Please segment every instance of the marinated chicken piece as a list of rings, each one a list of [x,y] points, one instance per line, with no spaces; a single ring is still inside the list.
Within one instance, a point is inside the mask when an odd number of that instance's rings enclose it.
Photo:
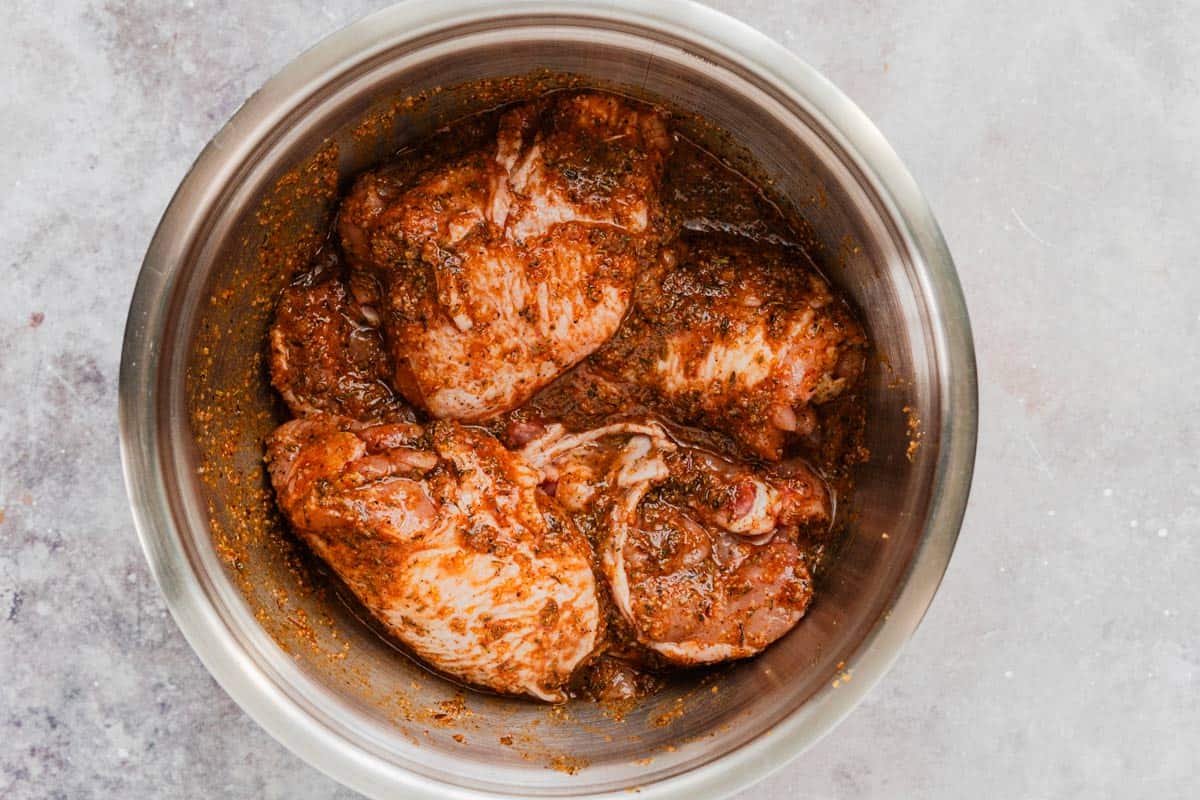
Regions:
[[[614,338],[593,357],[594,366],[605,375],[650,389],[649,405],[679,422],[709,426],[726,431],[761,458],[778,460],[789,434],[808,435],[818,423],[812,405],[832,400],[856,382],[864,369],[866,340],[859,325],[818,274],[803,263],[794,249],[718,234],[685,234],[676,248],[664,252],[660,265],[639,280],[633,310]]]
[[[354,269],[374,279],[383,328],[394,363],[396,387],[408,400],[438,418],[481,421],[518,406],[549,381],[591,353],[613,334],[627,311],[639,263],[651,260],[662,229],[658,192],[670,141],[663,113],[608,94],[554,94],[542,101],[518,106],[500,116],[495,147],[471,153],[405,182],[386,170],[361,178],[344,204],[338,223],[343,245]]]
[[[653,420],[628,420],[580,433],[569,433],[559,425],[550,425],[520,451],[543,472],[547,488],[568,511],[600,519],[598,549],[613,601],[641,644],[676,665],[696,665],[752,656],[790,630],[803,615],[811,599],[811,580],[801,543],[827,533],[832,516],[832,501],[822,480],[801,462],[786,462],[765,470],[739,464],[672,438],[666,427]]]
[[[336,259],[327,252],[319,256],[316,266],[283,291],[270,334],[270,362],[272,382],[294,415],[324,412],[345,415],[360,420],[413,421],[412,411],[403,400],[396,396],[387,382],[392,370],[379,333],[371,324],[372,314],[356,304],[337,274]]]
[[[428,664],[464,681],[500,692],[560,701],[572,673],[591,655],[601,633],[601,619],[588,545],[559,504],[536,488],[542,477],[521,455],[508,452],[493,436],[443,420],[425,428],[410,422],[365,426],[343,417],[315,415],[285,423],[269,438],[267,460],[278,503],[294,530],[341,578],[385,627]]]

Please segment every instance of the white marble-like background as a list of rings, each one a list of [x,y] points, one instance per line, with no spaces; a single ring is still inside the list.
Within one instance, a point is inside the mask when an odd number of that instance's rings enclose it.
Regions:
[[[959,266],[978,340],[982,417],[975,490],[956,554],[930,613],[895,668],[851,717],[827,739],[743,798],[1196,797],[1200,725],[1200,159],[1200,7],[1186,2],[1084,0],[981,3],[974,0],[724,0],[713,4],[756,25],[826,73],[873,117],[928,193]],[[120,475],[116,426],[116,377],[124,316],[140,261],[162,209],[195,155],[244,98],[303,48],[380,4],[363,0],[304,2],[5,0],[0,5],[0,606],[0,798],[353,798],[271,740],[211,680],[168,616],[136,541]]]

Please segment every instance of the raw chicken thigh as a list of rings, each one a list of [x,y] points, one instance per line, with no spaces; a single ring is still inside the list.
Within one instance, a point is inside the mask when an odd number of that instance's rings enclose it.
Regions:
[[[660,236],[659,185],[671,143],[663,113],[607,94],[561,94],[516,107],[500,116],[496,143],[407,180],[382,171],[361,178],[343,205],[339,225],[343,247],[359,280],[360,294],[376,294],[382,326],[394,363],[394,385],[409,401],[438,419],[483,420],[518,406],[555,377],[594,351],[616,331],[628,308],[639,263],[652,260]]]
[[[283,424],[269,439],[267,458],[279,505],[295,531],[340,577],[386,628],[430,665],[464,681],[503,693],[522,694],[553,701],[565,699],[564,687],[577,668],[590,656],[601,634],[601,618],[588,544],[559,504],[536,487],[543,478],[521,455],[508,452],[489,434],[450,422],[436,422],[427,428],[407,422],[365,426],[343,417],[317,414]]]
[[[779,460],[788,434],[805,435],[813,431],[817,421],[811,406],[833,399],[855,382],[864,368],[866,340],[859,325],[823,279],[790,248],[716,233],[687,233],[673,249],[665,251],[657,269],[645,273],[637,288],[633,311],[614,337],[592,360],[601,374],[649,389],[649,405],[680,423],[698,424],[726,431],[761,458]]]
[[[567,433],[560,425],[550,425],[520,451],[545,474],[548,489],[567,510],[596,517],[597,548],[613,601],[641,644],[676,665],[694,665],[752,656],[791,629],[805,612],[812,594],[808,565],[799,545],[807,538],[823,536],[832,518],[831,500],[821,479],[801,463],[785,463],[766,470],[738,464],[673,438],[664,426],[650,419],[616,423],[581,433]]]
[[[317,263],[283,291],[270,333],[270,365],[272,382],[294,415],[323,412],[343,415],[364,421],[413,421],[412,410],[393,391],[388,382],[392,369],[379,332],[373,327],[340,278],[336,257],[327,249],[318,258]]]

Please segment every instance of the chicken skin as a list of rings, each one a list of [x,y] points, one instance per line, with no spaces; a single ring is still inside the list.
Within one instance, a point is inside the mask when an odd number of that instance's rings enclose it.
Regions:
[[[343,417],[317,414],[283,424],[268,440],[267,462],[280,507],[296,533],[327,563],[386,628],[429,665],[466,682],[503,693],[524,694],[552,702],[565,699],[564,688],[574,672],[591,655],[603,629],[588,544],[559,504],[537,488],[543,477],[519,454],[511,453],[487,433],[442,420],[426,427],[410,423],[365,425]]]
[[[652,420],[630,420],[575,434],[553,424],[523,446],[521,453],[544,474],[549,489],[566,510],[596,519],[597,547],[612,600],[639,643],[673,664],[688,666],[753,656],[792,628],[804,614],[812,595],[810,573],[800,544],[827,531],[832,517],[831,499],[821,479],[799,461],[762,469],[739,464],[675,439],[662,424]]]
[[[807,435],[818,422],[811,406],[838,396],[857,381],[864,368],[866,341],[860,326],[818,273],[804,266],[790,248],[716,233],[686,233],[639,282],[632,311],[613,339],[592,358],[600,374],[644,388],[649,406],[681,423],[702,425],[727,432],[758,457],[778,461],[790,434]]]
[[[345,202],[338,221],[341,241],[353,270],[371,280],[357,284],[368,295],[373,291],[393,364],[395,388],[409,401],[438,419],[483,420],[517,407],[555,377],[593,352],[616,331],[628,308],[639,264],[651,261],[662,233],[659,186],[671,142],[662,112],[609,95],[560,93],[512,109],[500,116],[495,143],[408,179],[384,170],[361,177]]]

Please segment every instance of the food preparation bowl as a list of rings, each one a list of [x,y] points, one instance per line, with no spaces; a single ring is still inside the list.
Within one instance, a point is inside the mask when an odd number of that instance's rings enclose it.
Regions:
[[[370,797],[588,796],[697,798],[727,795],[778,768],[837,725],[887,669],[924,614],[947,567],[967,500],[976,438],[976,386],[969,324],[953,264],[927,203],[889,146],[863,114],[820,74],[762,34],[713,10],[682,0],[495,2],[410,2],[370,15],[308,50],[252,96],[204,150],[174,197],[149,247],[129,312],[120,379],[121,438],[126,480],[142,544],[177,623],[214,677],[255,720],[308,762]],[[869,461],[859,469],[854,499],[838,510],[849,527],[839,554],[818,581],[815,602],[802,624],[756,659],[682,678],[642,704],[623,707],[577,702],[558,707],[464,690],[409,660],[381,637],[279,522],[262,466],[262,439],[282,418],[264,366],[266,334],[277,292],[315,250],[348,179],[458,116],[561,86],[597,86],[660,103],[676,112],[681,130],[769,181],[770,190],[809,224],[809,250],[824,273],[854,301],[875,343],[867,377]]]

